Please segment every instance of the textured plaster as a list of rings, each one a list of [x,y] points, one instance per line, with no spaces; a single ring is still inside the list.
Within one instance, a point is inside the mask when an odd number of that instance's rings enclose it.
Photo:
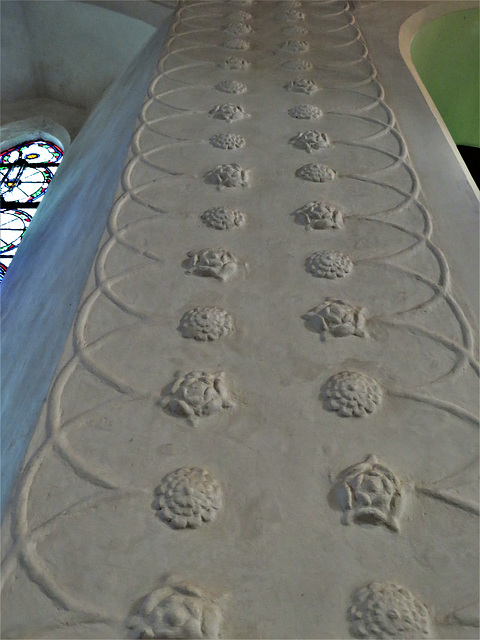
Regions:
[[[69,329],[115,193],[136,116],[158,55],[157,51],[165,35],[166,27],[158,32],[106,94],[69,150],[15,257],[15,261],[2,282],[2,504],[4,508],[27,447],[52,375]]]
[[[113,81],[120,76],[131,61],[155,32],[155,28],[141,19],[143,12],[137,10],[138,19],[132,6],[126,16],[88,2],[37,0],[10,0],[1,4],[1,123],[4,124],[31,117],[43,115],[55,120],[69,130],[72,138],[76,136],[91,112]],[[168,10],[157,7],[154,12],[157,26],[169,15]]]
[[[181,3],[142,106],[119,185],[96,256],[4,522],[3,638],[478,638],[478,401],[477,329],[468,306],[477,275],[461,265],[475,259],[475,246],[466,242],[452,247],[448,193],[456,202],[457,224],[474,233],[475,195],[394,44],[387,46],[407,13],[404,2],[373,3],[352,12],[346,2],[191,2]],[[324,133],[329,144],[314,148],[292,145],[305,131]],[[232,23],[253,27],[240,41],[230,35]],[[430,136],[425,139],[411,121],[416,109]],[[228,132],[245,144],[211,144]],[[226,80],[236,80],[237,94],[220,91]]]

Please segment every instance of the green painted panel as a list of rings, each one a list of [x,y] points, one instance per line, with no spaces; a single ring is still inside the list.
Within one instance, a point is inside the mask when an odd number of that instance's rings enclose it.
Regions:
[[[479,9],[471,9],[463,11],[452,12],[438,18],[423,26],[414,37],[411,47],[412,60],[421,78],[437,107],[456,144],[480,147],[479,80],[479,62],[480,58],[479,37]]]

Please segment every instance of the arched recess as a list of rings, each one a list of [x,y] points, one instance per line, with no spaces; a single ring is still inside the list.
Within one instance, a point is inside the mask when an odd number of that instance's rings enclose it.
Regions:
[[[421,28],[436,19],[446,15],[449,13],[478,8],[478,2],[460,1],[455,3],[445,2],[441,2],[433,3],[409,17],[402,25],[399,32],[399,47],[402,56],[429,107],[433,114],[458,161],[463,170],[468,181],[473,190],[478,194],[478,189],[472,177],[440,112],[421,78],[412,58],[412,41]]]
[[[0,151],[16,145],[28,140],[40,139],[41,138],[59,145],[65,153],[68,149],[71,143],[71,138],[70,134],[65,127],[45,116],[38,116],[10,123],[0,127]]]
[[[49,172],[41,178],[48,181],[48,187],[44,193],[36,194],[30,193],[32,200],[27,202],[28,196],[20,196],[19,204],[11,202],[12,193],[8,195],[4,190],[5,182],[13,176],[13,194],[18,186],[24,183],[24,173],[28,166],[22,168],[18,167],[6,168],[2,167],[2,216],[1,227],[2,247],[0,271],[0,278],[3,278],[5,267],[10,268],[12,257],[20,243],[24,239],[29,227],[29,222],[35,213],[43,199],[47,196],[52,178],[47,178],[48,174],[55,174],[57,167],[49,164],[47,168]],[[12,123],[0,128],[0,153],[16,147],[40,141],[54,145],[62,152],[59,162],[63,159],[66,150],[70,144],[70,134],[63,126],[45,117],[38,117]],[[37,187],[41,184],[35,179]],[[40,171],[35,176],[41,177]],[[13,215],[8,215],[9,211]]]

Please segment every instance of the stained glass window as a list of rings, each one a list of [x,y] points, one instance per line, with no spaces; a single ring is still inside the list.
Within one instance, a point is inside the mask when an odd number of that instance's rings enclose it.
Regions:
[[[27,228],[55,173],[63,156],[63,150],[54,143],[43,140],[36,140],[23,143],[0,152],[0,193],[1,197],[0,244],[0,280],[2,280]]]

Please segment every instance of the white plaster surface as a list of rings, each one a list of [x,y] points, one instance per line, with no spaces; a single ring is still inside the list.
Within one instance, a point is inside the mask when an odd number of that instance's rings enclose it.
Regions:
[[[2,283],[2,339],[1,343],[2,409],[1,415],[2,433],[2,508],[3,512],[29,442],[60,355],[111,207],[136,117],[158,56],[157,52],[165,35],[166,26],[159,30],[145,48],[107,92],[68,151],[57,172],[55,178],[37,212]],[[9,138],[15,126],[6,127],[5,135]],[[119,103],[123,108],[114,112]]]
[[[459,225],[469,237],[475,229],[475,193],[449,156],[422,157],[421,130],[406,117],[409,100],[442,153],[441,132],[396,51],[382,48],[373,19],[342,2],[191,2],[181,5],[141,111],[113,209],[4,524],[3,638],[182,638],[478,638],[478,480],[478,370],[471,295],[477,276],[469,267],[476,258],[474,242],[453,243],[450,205],[438,176],[446,169]],[[331,145],[307,152],[290,141],[306,129],[325,133]],[[233,21],[252,25],[243,50],[230,49],[223,29]],[[282,47],[293,24],[307,28],[305,51],[297,55]],[[210,111],[223,103],[242,105],[246,117],[231,122],[213,117]],[[243,147],[221,149],[209,140],[228,131],[245,139]],[[290,81],[304,78],[315,80],[319,91],[306,95],[284,89]],[[317,201],[333,206],[306,209],[327,222],[308,228],[298,210]],[[301,103],[318,107],[315,119],[291,118],[289,111]],[[228,95],[214,87],[231,78],[244,84],[248,90]],[[321,181],[302,180],[297,170],[312,163],[334,171],[311,170]],[[225,229],[208,226],[213,207],[224,207]],[[226,57],[246,58],[249,68],[233,71],[223,64]],[[309,71],[292,71],[283,64],[297,59],[311,62]],[[189,314],[197,308],[216,309],[215,313]],[[413,146],[421,170],[408,154]],[[240,10],[253,17],[229,17]]]
[[[9,0],[1,3],[1,120],[2,124],[40,115],[50,117],[66,127],[74,138],[106,90],[138,53],[155,31],[154,27],[141,19],[124,15],[89,2],[38,0]],[[156,7],[156,29],[169,14],[168,10]]]

